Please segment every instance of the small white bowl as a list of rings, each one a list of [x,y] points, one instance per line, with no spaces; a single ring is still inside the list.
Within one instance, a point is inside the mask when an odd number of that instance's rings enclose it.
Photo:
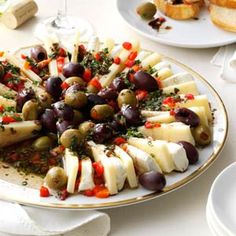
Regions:
[[[221,172],[215,180],[213,184],[208,198],[207,211],[207,216],[211,226],[216,229],[220,229],[221,233],[223,233],[218,235],[231,236],[236,236],[236,163],[233,163]]]

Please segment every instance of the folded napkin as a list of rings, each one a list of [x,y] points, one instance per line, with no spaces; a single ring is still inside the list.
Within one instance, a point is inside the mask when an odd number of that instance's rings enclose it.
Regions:
[[[225,46],[220,48],[214,57],[212,58],[211,63],[216,66],[221,67],[221,71],[220,74],[221,78],[227,81],[234,83],[236,83],[236,44],[232,44],[232,45]]]
[[[108,234],[110,230],[110,220],[109,216],[104,213],[93,211],[60,210],[49,209],[43,208],[35,208],[23,206],[15,203],[11,203],[0,201],[0,236],[29,235],[41,235],[45,236],[48,235],[81,236],[104,236]]]

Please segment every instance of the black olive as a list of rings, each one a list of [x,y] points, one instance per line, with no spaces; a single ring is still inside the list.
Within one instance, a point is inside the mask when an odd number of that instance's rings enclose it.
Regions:
[[[60,77],[53,76],[51,77],[46,81],[46,85],[45,87],[47,92],[56,100],[58,100],[61,95],[62,91],[61,85],[62,83],[62,81]]]
[[[35,61],[39,62],[44,60],[47,59],[47,53],[45,49],[41,46],[36,46],[32,48],[31,48],[30,53],[31,59],[32,57]]]
[[[84,69],[84,68],[81,64],[77,63],[74,63],[70,62],[64,65],[62,73],[66,78],[75,76],[79,76],[79,77],[83,75]]]
[[[16,108],[17,112],[21,112],[22,110],[22,108],[25,103],[26,102],[34,98],[35,98],[35,93],[33,89],[31,88],[26,88],[28,89],[24,89],[19,92],[18,93],[16,99],[16,105],[17,103]]]
[[[129,125],[138,126],[136,125],[141,125],[142,121],[140,111],[139,112],[138,108],[128,105],[123,105],[121,109],[121,114],[125,117],[126,121]]]
[[[195,146],[194,147],[191,143],[184,141],[179,141],[178,144],[182,146],[183,146],[183,147],[185,150],[187,157],[189,161],[189,164],[194,164],[198,161],[199,157],[199,154]]]
[[[106,141],[110,140],[112,138],[113,134],[113,132],[111,126],[108,124],[103,123],[101,124],[96,124],[93,129],[93,136],[92,134],[93,140],[97,143],[104,143]]]

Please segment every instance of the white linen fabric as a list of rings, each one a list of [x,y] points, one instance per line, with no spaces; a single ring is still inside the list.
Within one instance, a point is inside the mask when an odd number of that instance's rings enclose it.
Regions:
[[[110,230],[110,219],[107,214],[96,211],[87,211],[65,210],[60,210],[41,208],[34,208],[26,206],[22,206],[16,203],[12,203],[0,201],[0,236],[29,235],[44,235],[79,236],[104,236],[108,234]]]
[[[232,45],[225,46],[220,48],[213,58],[212,57],[211,63],[216,66],[221,67],[220,75],[222,79],[234,83],[236,83],[236,44],[232,44]]]

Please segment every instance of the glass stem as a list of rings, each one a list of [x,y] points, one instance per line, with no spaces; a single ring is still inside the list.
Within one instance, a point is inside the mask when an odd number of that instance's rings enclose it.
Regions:
[[[55,26],[59,28],[64,28],[67,21],[67,0],[63,0],[63,7],[58,9],[57,15],[55,20],[51,23]]]

